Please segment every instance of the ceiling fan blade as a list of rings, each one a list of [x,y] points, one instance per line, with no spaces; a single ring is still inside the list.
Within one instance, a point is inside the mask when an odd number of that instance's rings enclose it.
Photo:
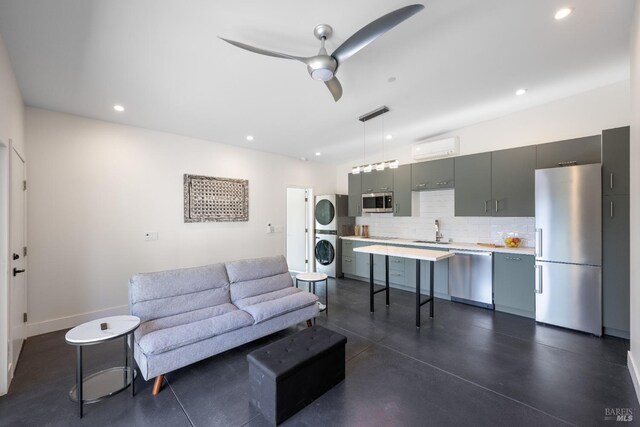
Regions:
[[[336,102],[341,98],[342,94],[342,87],[340,83],[336,77],[333,77],[333,78],[325,82],[326,85],[333,97]]]
[[[354,34],[338,47],[331,55],[340,63],[347,59],[369,44],[383,34],[420,11],[425,8],[423,4],[415,4],[400,8],[381,17],[373,21],[362,28]]]
[[[224,41],[239,48],[252,52],[268,56],[279,58],[296,60],[305,63],[305,58],[295,56],[267,50],[255,47],[239,42],[227,39],[222,37],[217,37]]]

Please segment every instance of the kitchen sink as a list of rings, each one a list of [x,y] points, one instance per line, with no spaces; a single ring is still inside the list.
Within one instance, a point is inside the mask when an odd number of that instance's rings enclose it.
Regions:
[[[443,241],[439,241],[421,240],[414,240],[413,242],[417,243],[436,244],[448,244],[451,242]]]

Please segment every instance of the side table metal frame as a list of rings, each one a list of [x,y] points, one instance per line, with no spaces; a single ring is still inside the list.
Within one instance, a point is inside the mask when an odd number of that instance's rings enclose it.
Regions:
[[[108,339],[96,342],[82,343],[72,343],[67,341],[68,344],[76,346],[76,383],[69,392],[69,398],[73,401],[79,402],[79,417],[83,418],[83,404],[97,402],[120,392],[131,386],[132,397],[135,396],[135,382],[136,374],[134,354],[134,332],[138,327],[122,335],[118,335]],[[83,379],[83,363],[82,350],[84,346],[97,345],[124,337],[125,359],[125,363],[124,367],[115,367],[99,371]],[[88,400],[83,399],[83,384],[84,380],[101,375],[114,370],[123,370],[125,385],[121,388],[94,399]],[[126,380],[129,375],[129,381]]]
[[[325,309],[322,311],[325,311],[328,316],[328,276],[323,279],[318,280],[314,280],[298,279],[298,277],[296,277],[296,287],[297,289],[299,285],[299,281],[305,282],[310,285],[311,285],[312,293],[316,294],[316,283],[323,282],[325,282]]]

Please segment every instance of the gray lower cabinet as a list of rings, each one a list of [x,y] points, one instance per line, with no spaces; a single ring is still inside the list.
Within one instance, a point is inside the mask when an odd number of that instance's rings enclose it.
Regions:
[[[355,267],[355,259],[353,249],[353,241],[341,239],[342,251],[342,270],[343,274],[355,275],[356,270]]]
[[[492,203],[493,216],[508,217],[535,217],[535,183],[536,149],[535,145],[492,152],[491,167],[492,179],[491,183]]]
[[[597,163],[601,162],[601,135],[585,137],[537,145],[536,148],[537,153],[536,168],[539,169],[548,168],[578,164],[577,165]]]
[[[351,174],[351,172],[348,176],[348,216],[352,217],[361,216],[362,214],[361,208],[362,196],[362,174]]]
[[[603,196],[603,210],[602,214],[603,230],[602,274],[603,292],[603,318],[604,334],[613,335],[629,339],[630,329],[630,255],[629,228],[630,214],[629,195]]]
[[[535,264],[534,256],[530,255],[519,255],[499,253],[494,253],[493,262],[493,277],[495,310],[532,318],[535,318],[534,268]]]
[[[450,188],[454,188],[454,158],[448,158],[411,164],[411,189],[414,191],[433,190]]]
[[[454,173],[455,179],[455,187],[454,204],[455,216],[491,216],[492,212],[491,207],[492,161],[491,152],[457,157],[454,159],[455,169]]]
[[[602,189],[603,195],[630,194],[630,161],[629,157],[630,147],[630,126],[625,127],[604,130],[602,134],[602,172],[603,176]]]
[[[393,170],[393,185],[394,209],[393,216],[411,216],[412,212],[411,176],[411,172],[412,168],[411,165],[403,165],[398,168]]]

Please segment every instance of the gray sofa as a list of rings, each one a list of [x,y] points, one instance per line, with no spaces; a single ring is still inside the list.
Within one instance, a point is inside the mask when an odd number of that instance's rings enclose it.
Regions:
[[[318,315],[317,296],[292,286],[292,280],[284,256],[242,260],[199,267],[133,275],[129,282],[129,312],[141,319],[141,324],[134,334],[134,355],[140,372],[145,380],[156,377],[153,394],[160,392],[164,374],[312,318]]]

